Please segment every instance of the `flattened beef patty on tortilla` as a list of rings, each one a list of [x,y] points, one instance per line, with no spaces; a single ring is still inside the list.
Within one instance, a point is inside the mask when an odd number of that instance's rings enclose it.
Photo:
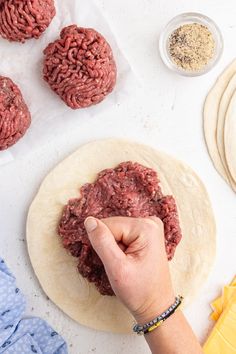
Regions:
[[[58,231],[64,246],[73,256],[78,258],[78,269],[81,275],[89,281],[94,283],[98,290],[103,295],[114,295],[103,265],[100,259],[92,247],[88,238],[84,225],[85,219],[89,216],[93,216],[100,219],[115,216],[142,217],[157,216],[164,222],[165,243],[168,260],[172,260],[176,247],[182,238],[176,203],[173,196],[164,196],[161,189],[157,173],[153,169],[145,167],[137,163],[129,162],[123,162],[115,168],[107,169],[99,173],[94,183],[85,184],[80,190],[80,197],[69,201],[65,207],[60,221]]]

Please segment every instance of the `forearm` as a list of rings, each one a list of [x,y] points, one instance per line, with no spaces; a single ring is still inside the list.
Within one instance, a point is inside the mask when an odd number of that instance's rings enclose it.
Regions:
[[[143,325],[151,321],[158,315],[160,315],[176,302],[172,285],[166,253],[164,235],[164,226],[160,219],[154,217],[141,219],[137,218],[127,218],[117,217],[101,220],[90,217],[85,220],[85,226],[91,243],[103,263],[112,287],[116,295],[130,311],[136,320],[138,324]],[[157,328],[145,336],[153,354],[202,354],[201,348],[191,329],[182,313],[178,309],[177,312],[171,316]],[[125,246],[125,252],[118,246],[120,245]]]
[[[145,335],[145,338],[151,350],[152,354],[202,354],[203,352],[200,345],[197,340],[193,332],[181,311],[178,311],[169,318],[159,327],[148,334]]]

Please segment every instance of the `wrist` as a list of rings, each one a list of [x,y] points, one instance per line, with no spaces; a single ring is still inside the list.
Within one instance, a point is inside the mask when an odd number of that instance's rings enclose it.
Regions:
[[[138,313],[134,314],[134,317],[137,322],[137,323],[142,325],[152,320],[163,313],[164,312],[175,302],[175,295],[171,295],[162,300],[159,300],[159,299],[155,301],[150,305],[146,307],[144,311],[139,311]]]

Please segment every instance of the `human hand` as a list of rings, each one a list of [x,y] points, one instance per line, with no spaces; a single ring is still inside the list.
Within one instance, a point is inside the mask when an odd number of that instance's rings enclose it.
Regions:
[[[85,225],[91,244],[102,261],[112,287],[116,295],[127,307],[139,323],[144,323],[151,320],[164,311],[174,302],[174,297],[165,248],[164,239],[163,223],[160,219],[153,217],[143,219],[139,218],[115,217],[108,218],[101,220],[90,217],[85,220]]]

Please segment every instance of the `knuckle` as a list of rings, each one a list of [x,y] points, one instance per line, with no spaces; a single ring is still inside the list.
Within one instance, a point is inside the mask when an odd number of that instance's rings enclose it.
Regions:
[[[149,218],[142,219],[143,226],[146,230],[150,232],[160,230],[162,229],[163,225],[162,221],[159,218],[155,217],[147,217]]]
[[[164,229],[163,228],[163,223],[161,219],[155,216],[152,216],[148,218],[147,221],[155,227],[159,229],[160,230]]]
[[[139,222],[139,229],[140,235],[144,236],[144,239],[148,239],[150,243],[150,241],[152,238],[152,237],[156,238],[156,235],[163,235],[164,233],[164,227],[162,222],[159,218],[155,217],[148,217],[150,218],[140,219]]]

